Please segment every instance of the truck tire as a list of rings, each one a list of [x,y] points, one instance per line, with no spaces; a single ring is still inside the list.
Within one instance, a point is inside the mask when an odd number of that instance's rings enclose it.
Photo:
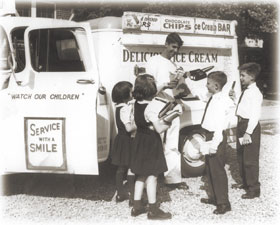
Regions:
[[[180,138],[182,138],[181,156],[181,172],[183,177],[194,177],[201,176],[204,174],[205,170],[205,164],[204,157],[202,157],[199,153],[199,147],[201,142],[206,140],[204,135],[203,135],[198,131],[193,131],[191,134],[187,135],[180,135]]]

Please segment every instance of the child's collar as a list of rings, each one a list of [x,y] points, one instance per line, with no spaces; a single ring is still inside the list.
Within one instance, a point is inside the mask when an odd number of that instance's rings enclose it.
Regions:
[[[141,100],[143,101],[138,101],[139,104],[147,104],[151,102],[152,101],[146,100]]]
[[[213,98],[216,98],[222,95],[222,91],[218,91],[220,92],[217,92],[213,94],[212,95]]]
[[[254,82],[250,84],[246,87],[248,88],[246,89],[254,87],[255,85],[256,87],[256,82]]]
[[[122,107],[128,104],[124,103],[119,103],[115,105],[117,106],[115,107]]]

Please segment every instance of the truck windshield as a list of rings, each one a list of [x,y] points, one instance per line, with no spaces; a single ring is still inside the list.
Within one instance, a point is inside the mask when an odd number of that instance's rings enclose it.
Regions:
[[[34,30],[30,32],[29,37],[30,43],[31,63],[34,70],[40,72],[57,72],[86,71],[82,60],[79,54],[79,50],[77,42],[73,33],[71,29],[41,29],[39,30]]]

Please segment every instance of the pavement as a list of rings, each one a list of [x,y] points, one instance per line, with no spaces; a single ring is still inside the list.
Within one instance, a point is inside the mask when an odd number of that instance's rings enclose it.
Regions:
[[[264,99],[262,106],[262,112],[260,120],[261,122],[268,121],[279,121],[280,117],[280,101],[278,100],[274,100]]]

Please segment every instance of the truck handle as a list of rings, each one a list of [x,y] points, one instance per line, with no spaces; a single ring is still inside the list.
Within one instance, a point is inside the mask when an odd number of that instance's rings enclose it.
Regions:
[[[78,79],[77,82],[79,84],[93,84],[96,82],[94,80],[84,79]]]

